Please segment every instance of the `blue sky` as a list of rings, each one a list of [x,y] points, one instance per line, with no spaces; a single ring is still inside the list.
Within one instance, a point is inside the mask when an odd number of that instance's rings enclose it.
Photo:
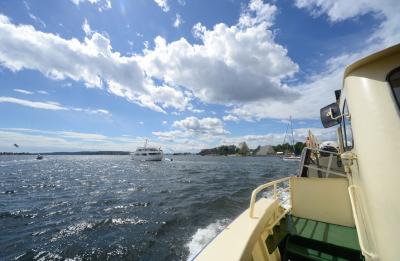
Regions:
[[[345,66],[365,55],[397,43],[400,37],[399,6],[394,0],[347,1],[317,0],[248,1],[230,0],[209,1],[199,0],[51,0],[45,1],[0,1],[0,151],[24,151],[133,150],[147,138],[154,144],[162,146],[166,151],[197,151],[202,148],[246,141],[253,147],[259,144],[274,144],[282,142],[288,118],[293,117],[296,140],[304,140],[308,128],[312,129],[322,140],[334,138],[332,130],[323,130],[318,118],[319,108],[334,100],[333,90],[340,88],[342,74]],[[14,143],[20,144],[20,149],[12,148]]]

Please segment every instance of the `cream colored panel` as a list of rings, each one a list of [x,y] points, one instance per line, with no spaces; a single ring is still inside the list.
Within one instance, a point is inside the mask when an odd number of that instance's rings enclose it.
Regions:
[[[246,210],[229,225],[194,259],[197,261],[223,260],[236,261],[244,261],[251,260],[255,257],[257,259],[267,256],[267,261],[278,261],[277,255],[266,255],[261,247],[256,245],[262,234],[269,220],[274,217],[279,205],[277,200],[262,198],[256,202],[254,210],[254,218],[249,218],[249,210]]]
[[[295,177],[290,180],[292,201],[292,214],[295,216],[345,226],[354,227],[354,223],[348,191],[348,181],[344,178],[303,178]]]

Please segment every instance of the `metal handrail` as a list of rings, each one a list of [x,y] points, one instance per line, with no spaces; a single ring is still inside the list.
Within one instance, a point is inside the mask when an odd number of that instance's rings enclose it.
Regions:
[[[356,185],[350,185],[348,188],[353,215],[355,223],[360,246],[362,254],[365,256],[369,256],[372,260],[377,260],[377,255],[366,248],[365,243],[366,240],[361,232],[362,227],[361,226],[362,219],[361,221],[357,212],[356,203],[352,190],[353,191],[358,188]]]
[[[333,174],[344,177],[348,177],[344,171],[342,172],[338,170],[332,170],[332,164],[334,155],[335,156],[340,158],[340,154],[335,152],[323,150],[315,148],[304,147],[302,154],[302,159],[301,164],[299,170],[299,177],[301,174],[301,172],[304,167],[306,168],[315,170],[320,171],[325,173],[325,178],[329,177],[330,174]],[[304,160],[305,160],[304,156],[307,150],[309,150],[312,152],[320,154],[320,153],[324,153],[329,155],[329,159],[328,164],[326,167],[316,166],[311,165],[313,164],[305,164]]]
[[[253,218],[255,201],[256,201],[256,197],[259,192],[269,187],[273,186],[273,197],[275,200],[278,196],[278,195],[287,190],[291,190],[287,188],[278,192],[277,189],[277,184],[282,183],[289,180],[290,178],[291,177],[287,177],[285,178],[284,178],[267,183],[260,186],[253,190],[252,193],[250,201],[250,205],[249,214],[250,218]]]

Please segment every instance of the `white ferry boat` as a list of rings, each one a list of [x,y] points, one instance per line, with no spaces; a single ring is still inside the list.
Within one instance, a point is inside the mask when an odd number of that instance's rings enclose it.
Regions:
[[[341,91],[335,91],[337,101],[321,109],[321,119],[324,127],[332,127],[338,125],[336,129],[338,144],[337,152],[330,150],[323,150],[317,146],[306,147],[303,151],[298,175],[273,181],[260,186],[252,192],[249,207],[229,225],[196,256],[194,260],[260,260],[267,261],[290,260],[368,260],[396,261],[400,259],[400,192],[399,188],[400,178],[400,44],[369,56],[354,63],[346,68]],[[272,189],[271,197],[256,199],[260,192],[267,189]]]
[[[131,158],[134,160],[145,161],[162,161],[164,156],[162,151],[161,148],[152,147],[148,147],[147,144],[147,139],[143,147],[138,147],[135,152],[131,154]]]

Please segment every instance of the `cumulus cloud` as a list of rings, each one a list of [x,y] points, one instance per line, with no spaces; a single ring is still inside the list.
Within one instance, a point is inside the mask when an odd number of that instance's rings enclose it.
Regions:
[[[86,109],[74,107],[67,107],[60,104],[59,103],[50,101],[42,102],[28,100],[15,98],[13,97],[7,97],[1,96],[0,99],[0,103],[8,103],[15,104],[27,107],[38,109],[50,110],[61,111],[72,111],[83,112],[91,114],[99,114],[107,116],[111,116],[111,113],[109,111],[102,109]]]
[[[179,129],[195,134],[199,134],[215,136],[227,134],[229,133],[228,131],[224,129],[223,124],[221,120],[217,118],[213,118],[209,117],[200,119],[192,116],[179,121],[175,121],[172,126],[178,129]]]
[[[221,23],[215,25],[211,30],[199,23],[193,27],[193,33],[201,43],[197,44],[191,44],[184,38],[169,43],[161,36],[154,38],[155,46],[153,50],[145,49],[141,62],[147,73],[168,83],[185,87],[193,92],[194,96],[207,103],[229,104],[253,101],[263,99],[273,99],[287,102],[297,97],[298,93],[282,84],[282,80],[293,75],[298,71],[298,65],[289,58],[286,49],[275,42],[273,33],[270,27],[273,22],[276,11],[276,7],[270,4],[265,4],[260,0],[253,0],[241,15],[237,24],[231,26]]]
[[[377,15],[380,19],[380,24],[370,37],[366,39],[367,43],[364,48],[329,58],[325,62],[321,64],[321,71],[315,73],[307,78],[306,81],[290,87],[301,93],[299,97],[293,100],[289,103],[275,100],[262,99],[258,101],[251,101],[245,104],[235,106],[230,110],[230,114],[242,119],[250,121],[270,118],[282,119],[291,116],[298,119],[313,119],[318,118],[320,108],[335,100],[333,91],[341,88],[344,67],[367,55],[399,42],[400,40],[400,25],[397,20],[398,15],[395,8],[391,8],[398,5],[392,0],[388,0],[380,1],[376,0],[366,1],[339,1],[329,0],[325,1],[311,0],[297,0],[295,3],[298,8],[305,8],[314,16],[326,14],[329,20],[334,23],[338,23],[344,20],[358,17],[370,13]]]
[[[83,25],[83,29],[87,35],[83,42],[73,38],[68,40],[54,34],[41,32],[29,25],[15,25],[5,15],[0,15],[0,64],[13,72],[25,69],[30,69],[39,71],[48,77],[57,80],[69,78],[75,81],[83,81],[87,87],[106,88],[111,93],[125,98],[130,101],[157,111],[166,113],[164,109],[169,107],[183,110],[190,100],[179,90],[168,85],[157,86],[149,75],[148,77],[141,67],[136,56],[127,57],[113,51],[110,41],[106,36],[92,30],[86,20]]]
[[[225,129],[223,123],[220,119],[208,117],[204,118],[198,118],[193,116],[177,121],[173,122],[172,126],[172,130],[168,131],[156,131],[151,133],[159,139],[159,140],[171,142],[172,143],[177,142],[181,144],[189,143],[192,148],[198,145],[200,146],[197,148],[204,148],[216,142],[219,142],[221,138],[225,137],[230,132]]]
[[[166,0],[154,0],[154,1],[164,12],[168,12],[170,9],[169,4],[168,6],[168,1]]]

